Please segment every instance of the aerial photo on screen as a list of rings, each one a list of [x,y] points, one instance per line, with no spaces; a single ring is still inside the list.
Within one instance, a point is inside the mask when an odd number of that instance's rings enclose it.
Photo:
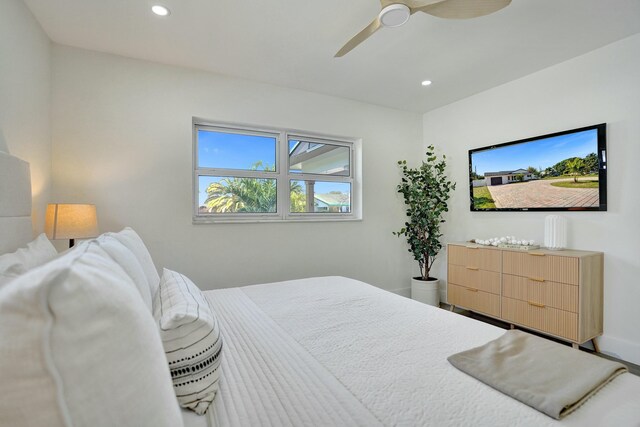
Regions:
[[[598,134],[596,129],[589,130],[479,151],[471,153],[471,180],[474,209],[578,208],[599,207],[599,184],[598,180],[599,166],[597,153],[598,141]]]

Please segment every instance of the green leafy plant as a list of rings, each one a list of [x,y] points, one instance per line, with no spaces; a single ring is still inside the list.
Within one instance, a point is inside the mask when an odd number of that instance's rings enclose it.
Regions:
[[[426,159],[418,168],[409,168],[405,160],[397,161],[402,171],[401,183],[397,187],[397,192],[403,195],[406,209],[407,220],[402,228],[393,234],[399,237],[405,236],[409,245],[409,250],[419,264],[421,273],[420,280],[428,280],[433,279],[429,275],[436,257],[442,248],[440,227],[445,221],[442,216],[448,211],[448,202],[451,190],[455,190],[456,184],[451,182],[445,175],[446,161],[446,155],[439,161],[434,152],[434,147],[429,145],[426,152]]]
[[[276,185],[275,180],[269,179],[240,178],[236,177],[227,177],[212,183],[206,188],[207,198],[204,203],[209,212],[222,213],[245,212],[276,212]],[[290,186],[291,198],[291,212],[304,212],[306,200],[301,184],[291,180]],[[263,165],[260,160],[251,166],[250,170],[256,170],[275,171],[275,166],[269,165]]]

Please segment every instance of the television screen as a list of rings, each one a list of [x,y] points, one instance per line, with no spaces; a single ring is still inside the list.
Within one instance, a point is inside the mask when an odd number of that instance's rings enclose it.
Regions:
[[[471,211],[532,211],[595,210],[606,211],[606,123],[592,126],[470,150],[469,155],[469,176]]]

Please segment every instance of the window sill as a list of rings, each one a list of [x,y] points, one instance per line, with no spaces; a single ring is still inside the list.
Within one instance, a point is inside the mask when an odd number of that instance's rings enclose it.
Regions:
[[[198,217],[192,218],[192,224],[195,225],[213,224],[254,223],[296,223],[319,222],[356,222],[363,221],[363,217],[350,217],[346,218],[330,217],[319,217],[313,216],[315,217],[281,219],[281,218],[221,218],[206,218]]]

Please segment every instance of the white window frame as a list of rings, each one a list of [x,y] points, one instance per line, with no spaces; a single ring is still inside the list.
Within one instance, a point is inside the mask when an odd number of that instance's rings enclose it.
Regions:
[[[194,117],[192,125],[193,135],[193,146],[192,219],[194,224],[250,222],[294,222],[317,221],[353,221],[362,219],[362,185],[360,165],[361,151],[361,139],[331,136],[296,130],[265,127],[234,123],[215,122]],[[276,138],[276,172],[198,167],[198,129],[250,135],[266,136]],[[199,176],[244,177],[266,179],[276,179],[277,200],[275,213],[250,213],[204,214],[199,213]],[[351,192],[350,197],[351,209],[349,213],[290,213],[290,180],[304,181],[309,180],[325,182],[342,182],[350,184]],[[307,142],[345,146],[349,148],[349,176],[341,176],[301,173],[289,173],[289,139],[301,140]]]

